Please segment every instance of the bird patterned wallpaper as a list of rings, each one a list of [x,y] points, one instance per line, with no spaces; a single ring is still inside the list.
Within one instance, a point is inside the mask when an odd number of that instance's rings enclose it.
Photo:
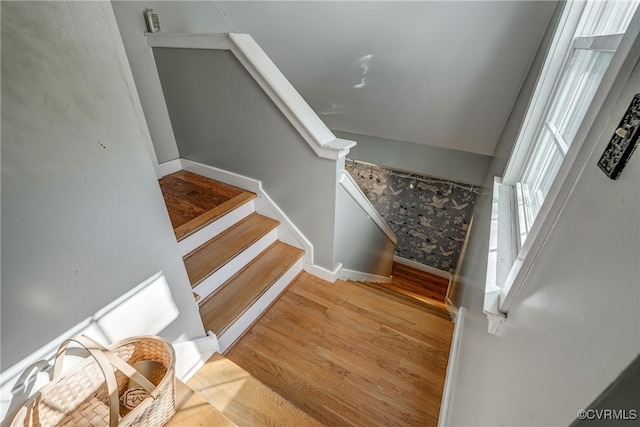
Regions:
[[[397,236],[398,240],[396,255],[447,272],[453,272],[470,223],[474,202],[481,189],[469,185],[387,168],[353,160],[347,158],[345,168]]]

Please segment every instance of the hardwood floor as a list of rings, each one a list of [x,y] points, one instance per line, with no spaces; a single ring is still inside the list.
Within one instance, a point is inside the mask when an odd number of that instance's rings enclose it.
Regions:
[[[235,424],[242,427],[275,426],[308,427],[321,427],[320,423],[252,376],[245,370],[228,359],[216,353],[187,383],[204,400],[210,404],[224,416]],[[204,425],[211,427],[218,427],[217,422],[213,420]],[[182,427],[190,426],[193,424],[183,424]]]
[[[375,288],[387,294],[389,298],[398,299],[403,299],[411,304],[420,306],[437,316],[447,319],[451,318],[450,317],[445,301],[449,280],[399,263],[394,263],[392,271],[392,282],[388,283],[356,282],[352,282],[359,285],[363,285]]]
[[[270,231],[276,228],[280,222],[254,213],[234,225],[184,257],[184,262],[192,287],[194,287],[207,277],[216,271],[235,256],[250,246]]]
[[[213,331],[217,336],[221,336],[226,330],[302,256],[304,251],[281,242],[275,242],[252,262],[227,281],[221,288],[199,303],[199,309],[205,330]]]
[[[405,265],[394,262],[392,271],[393,285],[400,289],[403,289],[430,299],[444,303],[449,283],[449,280],[432,274],[421,271]]]
[[[342,281],[331,284],[302,272],[281,297],[227,353],[227,357],[321,422],[328,425],[378,426],[435,426],[437,422],[453,326],[450,321],[402,300],[390,298],[380,290]]]
[[[184,238],[238,206],[254,198],[255,194],[247,192],[232,186],[212,180],[190,172],[182,170],[164,177],[159,180],[160,185],[174,231],[178,240]]]

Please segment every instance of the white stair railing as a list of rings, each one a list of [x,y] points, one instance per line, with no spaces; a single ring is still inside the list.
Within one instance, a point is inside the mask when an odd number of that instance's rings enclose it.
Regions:
[[[250,35],[233,33],[215,34],[191,34],[147,33],[148,45],[153,48],[174,48],[230,51],[290,123],[318,157],[337,161],[347,155],[356,142],[337,138],[307,103]],[[363,256],[374,257],[368,263],[355,263],[370,267],[384,265],[384,275],[389,276],[391,271],[387,261],[393,257],[393,249],[397,243],[397,238],[349,175],[343,170],[337,168],[335,194],[336,199],[329,201],[334,205],[332,216],[338,215],[337,199],[339,187],[345,191],[355,203],[349,202],[348,212],[358,217],[371,219],[376,225],[378,232],[369,227],[359,240],[369,240],[354,243],[353,238],[348,239],[335,232],[333,248],[340,248],[344,253],[363,252]],[[276,164],[261,164],[259,168],[268,168],[287,169],[283,162]],[[299,204],[303,203],[308,194],[295,194]],[[200,152],[206,149],[204,141],[199,148]],[[327,242],[323,241],[326,254]],[[326,234],[317,240],[325,240]],[[270,186],[278,183],[265,183]],[[318,212],[308,213],[317,216]],[[287,156],[282,152],[283,159]],[[370,250],[370,246],[377,247]]]

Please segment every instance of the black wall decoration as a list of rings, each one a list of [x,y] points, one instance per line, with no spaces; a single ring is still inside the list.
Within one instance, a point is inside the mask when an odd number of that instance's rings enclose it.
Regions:
[[[598,162],[600,168],[611,180],[617,180],[632,154],[635,150],[638,144],[640,133],[640,93],[635,95],[612,138]]]

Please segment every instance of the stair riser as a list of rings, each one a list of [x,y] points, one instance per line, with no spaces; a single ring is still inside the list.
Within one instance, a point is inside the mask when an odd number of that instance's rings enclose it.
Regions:
[[[216,290],[229,279],[238,272],[273,243],[277,240],[277,230],[274,229],[255,242],[249,247],[240,253],[196,286],[193,291],[202,297],[199,301],[204,302],[207,296]]]
[[[243,219],[255,212],[255,206],[253,200],[237,208],[211,223],[189,236],[178,242],[179,249],[182,256],[186,255]]]
[[[284,274],[255,302],[219,337],[219,341],[220,351],[223,353],[233,345],[251,326],[261,315],[279,296],[302,270],[303,263],[303,259],[301,258]]]

